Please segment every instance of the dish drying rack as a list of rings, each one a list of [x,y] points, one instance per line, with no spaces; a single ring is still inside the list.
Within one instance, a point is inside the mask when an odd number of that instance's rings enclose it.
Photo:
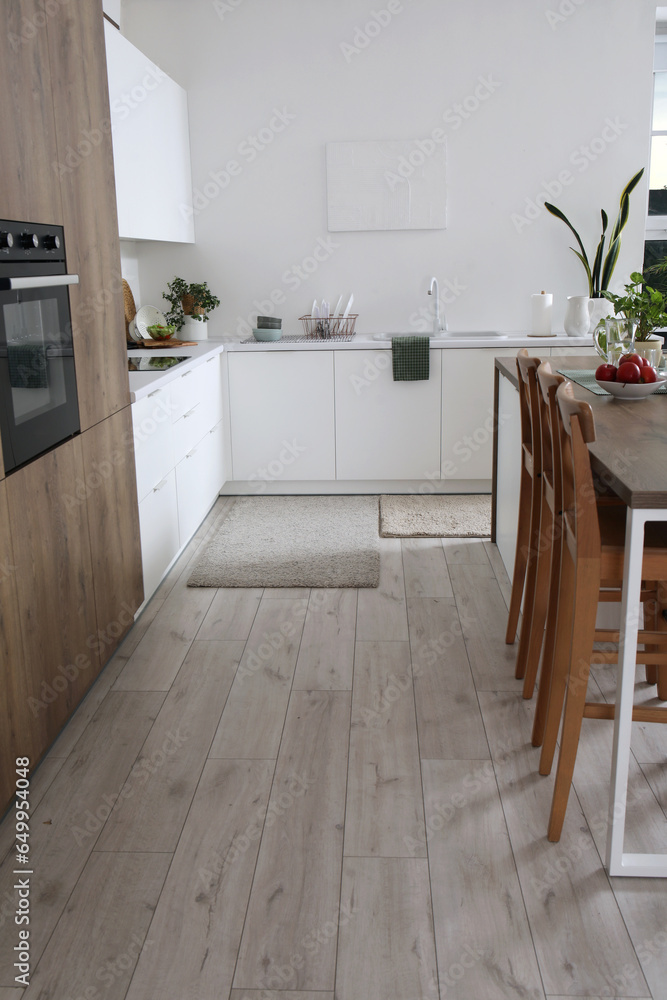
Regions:
[[[334,317],[324,318],[305,315],[299,317],[304,329],[306,339],[328,340],[333,339],[351,339],[354,335],[356,320],[359,314],[351,314],[346,317]]]

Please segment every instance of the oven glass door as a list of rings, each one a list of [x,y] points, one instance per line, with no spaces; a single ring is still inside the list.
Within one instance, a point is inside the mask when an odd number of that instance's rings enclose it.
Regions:
[[[0,292],[0,390],[2,394],[0,417],[5,472],[9,472],[77,432],[80,428],[67,287],[48,287]]]

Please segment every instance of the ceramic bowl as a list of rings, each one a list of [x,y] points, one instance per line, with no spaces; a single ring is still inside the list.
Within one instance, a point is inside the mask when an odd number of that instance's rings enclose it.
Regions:
[[[257,316],[257,328],[263,329],[274,328],[281,328],[282,320],[281,318],[273,317]]]
[[[253,329],[253,335],[257,341],[267,342],[270,341],[276,341],[282,338],[282,330],[279,328],[261,328],[257,329]]]
[[[663,377],[659,377],[656,382],[643,384],[602,381],[596,379],[597,384],[611,394],[615,398],[631,400],[642,399],[648,397],[659,388],[667,383],[667,376]]]

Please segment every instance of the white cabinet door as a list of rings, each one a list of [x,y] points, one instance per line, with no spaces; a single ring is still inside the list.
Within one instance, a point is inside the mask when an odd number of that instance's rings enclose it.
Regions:
[[[176,467],[176,483],[178,502],[179,533],[181,546],[185,545],[195,532],[218,494],[223,482],[222,462],[223,446],[221,424],[217,424],[188,453]]]
[[[141,501],[157,483],[161,481],[174,466],[172,435],[172,423],[169,387],[156,391],[132,404],[132,414],[138,498]]]
[[[121,238],[194,243],[194,233],[187,96],[186,92],[106,20],[104,21],[119,229]]]
[[[443,350],[442,387],[443,414],[442,421],[442,478],[448,480],[490,480],[492,476],[493,454],[493,409],[494,359],[499,356],[516,356],[517,348],[468,348]]]
[[[237,481],[255,481],[334,480],[335,474],[333,351],[283,351],[273,352],[230,353],[228,360],[229,369],[233,479]]]
[[[145,598],[148,599],[155,591],[169,565],[179,549],[179,529],[175,474],[172,468],[165,478],[155,485],[139,505],[139,515]]]
[[[441,373],[441,350],[430,350],[430,377],[428,381],[393,382],[391,350],[340,350],[335,356],[336,414],[336,479],[341,480],[415,480],[440,478]]]

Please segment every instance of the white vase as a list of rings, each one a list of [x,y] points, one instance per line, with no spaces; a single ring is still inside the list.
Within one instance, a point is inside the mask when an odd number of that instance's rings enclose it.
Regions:
[[[182,333],[184,340],[208,340],[207,321],[196,320],[189,316],[186,316]]]
[[[614,308],[611,302],[605,298],[589,298],[588,308],[590,319],[590,332],[593,333],[596,329],[600,321],[614,315]]]
[[[588,296],[580,295],[578,296],[569,296],[567,299],[567,305],[564,320],[564,327],[565,331],[569,336],[576,337],[583,337],[588,333],[591,322],[588,306],[589,302]]]

